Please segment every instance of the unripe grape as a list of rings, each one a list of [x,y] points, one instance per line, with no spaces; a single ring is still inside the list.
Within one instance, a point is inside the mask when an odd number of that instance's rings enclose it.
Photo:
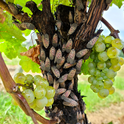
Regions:
[[[88,78],[88,82],[92,84],[94,79],[96,78],[93,76],[89,76]]]
[[[46,96],[48,99],[53,98],[55,94],[55,90],[52,86],[48,86],[46,89]]]
[[[105,36],[104,42],[107,43],[111,44],[112,42],[113,39],[114,41],[114,37],[112,36],[107,36],[106,38]]]
[[[102,72],[101,73],[101,77],[105,76],[106,74]]]
[[[107,60],[106,63],[106,67],[109,68],[110,68],[112,64],[111,64],[110,60]]]
[[[121,50],[123,48],[123,44],[121,40],[117,38],[112,41],[112,46],[117,48]]]
[[[109,94],[109,90],[107,89],[101,89],[98,93],[98,95],[104,98],[108,96]]]
[[[120,59],[120,57],[115,57],[117,58],[111,58],[110,60],[113,66],[114,65],[115,65],[119,63]]]
[[[35,99],[33,91],[30,89],[25,89],[22,93],[23,97],[24,96],[28,103],[32,103],[34,100]]]
[[[14,80],[16,83],[24,84],[24,82],[26,78],[24,74],[22,73],[17,73],[16,75],[15,73]]]
[[[34,78],[33,77],[31,74],[27,74],[25,77],[27,78],[25,79],[27,83],[31,84],[29,83],[33,83]]]
[[[104,88],[104,85],[102,81],[97,81],[96,89],[97,87],[99,90]]]
[[[96,66],[96,64],[94,62],[90,62],[88,65],[89,69],[97,67]]]
[[[34,109],[36,106],[36,99],[34,99],[34,101],[30,103],[29,104],[30,108]]]
[[[116,88],[112,87],[107,90],[109,90],[109,94],[113,94],[115,91],[115,89]]]
[[[37,99],[41,99],[46,95],[46,91],[43,87],[39,85],[40,86],[36,86],[36,88],[34,90],[34,94]]]
[[[98,77],[97,80],[102,81],[103,79],[103,77]]]
[[[107,77],[111,79],[115,77],[116,76],[116,72],[115,72],[111,69],[110,68],[106,74]]]
[[[96,42],[96,43],[100,42],[104,42],[104,38],[102,36],[98,38]]]
[[[95,68],[91,68],[93,69],[89,69],[89,73],[90,75],[94,75],[96,70]]]
[[[98,80],[94,79],[92,84],[95,86],[97,85],[97,81]]]
[[[104,87],[108,89],[111,87],[112,87],[113,83],[110,79],[106,79],[105,81],[104,79]]]
[[[97,63],[97,68],[101,70],[105,68],[106,67],[106,63],[105,62],[101,62],[101,61]]]
[[[94,60],[96,55],[95,54],[93,51],[90,55],[90,58]]]
[[[124,60],[121,56],[120,59],[119,64],[122,65],[124,64]]]
[[[101,52],[105,50],[105,44],[103,42],[99,42],[95,44],[95,49],[97,52]]]
[[[54,101],[54,99],[52,98],[50,99],[48,99],[48,103],[45,105],[48,107],[52,105]]]
[[[100,71],[98,70],[95,71],[95,76],[98,77],[101,75]]]
[[[43,109],[46,105],[48,102],[47,98],[45,97],[41,99],[36,99],[36,106],[41,109]]]
[[[107,54],[109,58],[116,58],[119,54],[119,50],[118,49],[114,47],[110,47],[107,51]]]
[[[100,52],[98,55],[98,59],[101,61],[107,61],[109,59],[107,55],[107,52],[103,51],[105,52]]]
[[[91,85],[90,88],[94,91],[92,92],[98,93],[99,92],[99,88],[98,90],[94,85]]]
[[[107,73],[108,69],[109,68],[104,68],[102,71],[103,73]]]
[[[38,108],[40,107],[35,106],[33,109],[37,111],[40,111],[44,108]]]
[[[121,66],[119,63],[115,65],[113,65],[109,68],[116,72],[120,70]]]

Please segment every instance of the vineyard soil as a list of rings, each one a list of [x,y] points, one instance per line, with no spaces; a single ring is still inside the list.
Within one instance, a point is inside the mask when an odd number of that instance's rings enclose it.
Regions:
[[[89,121],[93,122],[91,123],[94,124],[108,124],[109,122],[113,122],[109,124],[124,124],[124,102],[122,102],[120,103],[111,104],[109,107],[103,108],[101,106],[100,110],[98,110],[94,112],[87,112],[87,114]],[[12,76],[13,74],[14,76],[15,70],[17,67],[18,66],[15,66],[9,65],[8,68]],[[1,79],[0,82],[0,92],[3,91],[1,92],[6,92],[1,82]],[[124,66],[123,65],[123,69],[119,70],[121,71],[124,70]],[[122,91],[123,97],[124,95],[124,91]],[[81,79],[80,77],[79,80]]]

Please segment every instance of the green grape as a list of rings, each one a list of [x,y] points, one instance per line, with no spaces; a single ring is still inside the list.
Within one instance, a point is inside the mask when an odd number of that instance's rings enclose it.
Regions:
[[[105,50],[105,44],[103,42],[99,42],[95,44],[95,49],[97,52],[101,52]]]
[[[113,66],[114,65],[115,65],[119,63],[120,59],[120,57],[115,57],[117,58],[111,58],[110,60]]]
[[[112,42],[113,39],[114,41],[114,37],[112,36],[107,36],[106,38],[105,36],[104,42],[107,43],[111,44]]]
[[[30,103],[29,104],[30,108],[34,109],[36,106],[36,99],[34,99],[34,101]]]
[[[99,88],[98,90],[94,85],[91,85],[90,88],[94,91],[92,92],[98,93],[99,92]]]
[[[98,77],[102,74],[101,73],[100,71],[96,69],[95,74],[96,77]]]
[[[26,78],[24,74],[22,73],[17,73],[16,75],[15,73],[14,80],[16,83],[24,84],[24,82]]]
[[[123,44],[121,40],[117,38],[112,41],[112,46],[117,48],[121,50],[122,48],[123,50]]]
[[[109,68],[104,68],[102,71],[103,73],[107,73],[108,69]]]
[[[34,100],[35,99],[33,91],[30,89],[25,89],[22,93],[23,97],[24,96],[28,103],[32,103]]]
[[[97,56],[97,54],[95,58],[93,61],[95,63],[99,62],[99,60]]]
[[[103,77],[104,80],[108,79],[108,78],[105,74]]]
[[[104,77],[105,75],[105,73],[101,72],[101,77]]]
[[[101,89],[100,91],[99,89],[98,95],[104,98],[108,96],[109,94],[109,90],[107,89]]]
[[[107,90],[109,90],[109,94],[113,94],[115,91],[115,89],[116,88],[112,87]]]
[[[95,86],[97,85],[97,81],[98,80],[94,79],[92,84]]]
[[[90,58],[94,60],[96,55],[95,54],[93,51],[90,55]]]
[[[49,85],[48,81],[40,76],[41,75],[35,75],[34,78],[34,84],[35,82],[36,86],[40,86],[39,85],[43,87],[43,88],[47,88]]]
[[[108,47],[107,54],[109,58],[116,58],[119,54],[119,50],[118,49],[114,47],[110,47],[109,49]]]
[[[106,74],[107,77],[111,79],[115,77],[116,75],[116,71],[115,73],[112,69],[108,69],[107,73]]]
[[[96,89],[97,87],[99,90],[104,88],[104,85],[102,81],[97,81]]]
[[[101,61],[97,63],[97,68],[100,70],[104,69],[106,67],[106,63]]]
[[[107,55],[107,52],[103,51],[104,52],[100,52],[98,55],[98,59],[101,61],[107,61],[109,59]]]
[[[120,70],[121,66],[119,63],[115,65],[113,65],[109,68],[116,72]]]
[[[41,99],[36,99],[36,107],[41,108],[39,109],[43,109],[46,105],[48,102],[47,98],[45,97]]]
[[[102,81],[103,79],[103,77],[97,77],[98,82],[99,81]]]
[[[96,42],[96,44],[99,42],[104,42],[104,38],[102,36],[98,38]]]
[[[111,64],[110,60],[107,60],[106,63],[106,67],[109,68],[110,68],[112,64]]]
[[[105,81],[104,79],[104,87],[107,89],[111,88],[113,84],[113,83],[110,79],[106,79]]]
[[[89,74],[91,75],[95,75],[95,73],[96,69],[94,68],[90,69],[89,70]]]
[[[44,108],[38,108],[40,107],[35,106],[33,109],[37,111],[40,111]]]
[[[94,79],[96,78],[93,76],[89,76],[88,78],[88,82],[92,84]]]
[[[52,86],[48,86],[46,89],[46,96],[48,99],[53,98],[55,94],[55,90]]]
[[[115,78],[110,79],[113,83],[115,80]]]
[[[107,48],[111,47],[111,44],[107,43],[106,46]]]
[[[39,85],[40,86],[36,86],[36,88],[34,90],[34,94],[37,99],[41,99],[46,95],[46,91],[43,87]]]
[[[89,69],[97,67],[95,66],[97,65],[93,62],[89,62],[88,66],[89,68]]]
[[[31,84],[29,83],[33,83],[34,78],[33,77],[31,74],[27,74],[25,77],[27,78],[25,79],[27,83]]]
[[[121,57],[120,56],[119,64],[122,65],[124,64],[124,59]]]
[[[54,101],[54,99],[52,98],[50,99],[48,99],[48,103],[45,105],[48,107],[52,105]]]

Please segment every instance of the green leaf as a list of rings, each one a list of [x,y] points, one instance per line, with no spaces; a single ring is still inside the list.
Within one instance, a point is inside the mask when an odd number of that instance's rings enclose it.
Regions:
[[[112,0],[111,5],[114,4],[118,6],[120,8],[121,7],[124,0]]]

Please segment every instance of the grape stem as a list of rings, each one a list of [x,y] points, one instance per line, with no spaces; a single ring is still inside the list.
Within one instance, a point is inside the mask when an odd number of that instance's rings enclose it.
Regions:
[[[1,52],[0,55],[0,76],[4,85],[5,88],[8,93],[10,94],[20,107],[25,113],[26,114],[29,116],[31,116],[34,123],[34,124],[38,124],[36,120],[37,120],[43,124],[54,124],[58,121],[54,120],[48,120],[44,118],[31,109],[28,104],[26,100],[18,90],[16,91],[14,90],[17,86],[13,79],[12,78],[2,57]]]
[[[110,24],[109,22],[102,17],[101,16],[101,21],[108,27],[111,32],[111,34],[109,34],[115,38],[119,38],[119,34],[118,36],[119,30],[115,30]]]

